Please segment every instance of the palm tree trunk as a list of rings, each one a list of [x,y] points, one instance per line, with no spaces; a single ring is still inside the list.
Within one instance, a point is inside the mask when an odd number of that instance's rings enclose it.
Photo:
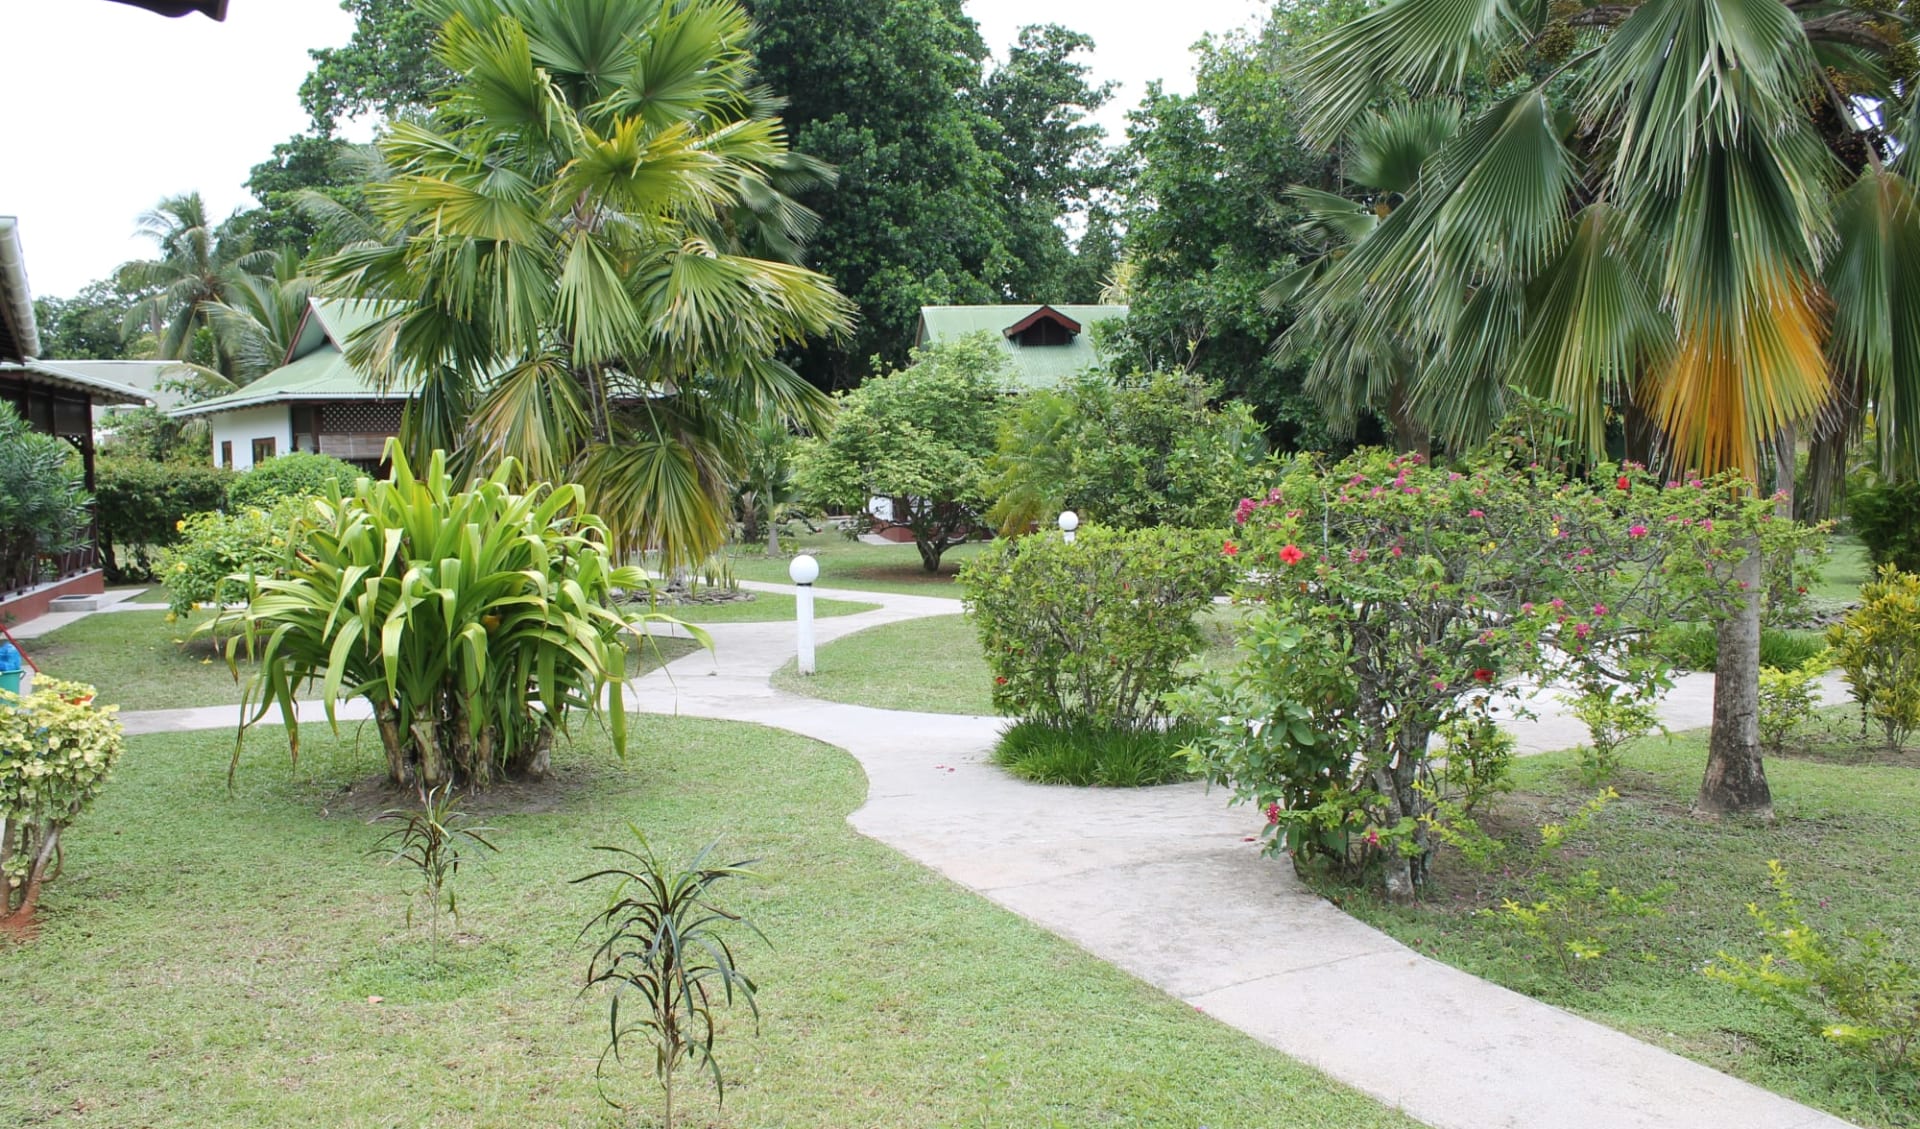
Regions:
[[[1796,494],[1795,516],[1799,520],[1811,523],[1826,520],[1833,515],[1844,479],[1848,445],[1846,429],[1835,427],[1829,435],[1816,435],[1810,446],[1807,476],[1807,489]]]
[[[1696,813],[1713,816],[1732,813],[1750,814],[1771,820],[1773,811],[1758,738],[1759,657],[1762,568],[1757,540],[1753,540],[1734,574],[1744,594],[1737,611],[1716,625],[1718,653],[1714,686],[1714,712],[1707,765],[1695,806]]]
[[[1430,454],[1431,435],[1429,429],[1415,417],[1411,404],[1411,396],[1403,387],[1395,386],[1388,405],[1388,412],[1395,434],[1396,453],[1403,454],[1413,453],[1424,458]]]

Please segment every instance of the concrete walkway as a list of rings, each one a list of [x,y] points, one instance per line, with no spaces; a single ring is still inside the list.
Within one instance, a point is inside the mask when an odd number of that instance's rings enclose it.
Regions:
[[[632,683],[627,700],[645,711],[766,724],[843,747],[860,762],[870,782],[867,803],[850,817],[855,828],[1258,1039],[1432,1125],[1449,1129],[1841,1129],[1845,1122],[1431,960],[1337,910],[1304,888],[1285,863],[1258,855],[1258,815],[1197,784],[1125,791],[1050,787],[1018,782],[986,761],[1001,720],[873,709],[802,698],[773,689],[768,678],[793,655],[792,624],[712,624],[715,652],[689,655]],[[882,623],[960,611],[955,599],[819,589],[819,596],[881,603],[876,611],[817,621],[820,643]],[[230,707],[123,714],[129,733],[231,727],[236,711]],[[1566,747],[1580,738],[1553,703],[1542,699],[1520,735],[1527,748]],[[1700,689],[1688,682],[1675,694],[1672,725],[1702,725]]]

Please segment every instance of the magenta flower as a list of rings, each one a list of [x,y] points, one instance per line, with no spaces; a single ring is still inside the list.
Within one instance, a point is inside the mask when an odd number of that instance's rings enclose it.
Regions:
[[[1585,622],[1575,623],[1574,629],[1576,636],[1581,639],[1587,638],[1591,631],[1591,626]]]
[[[1474,509],[1469,511],[1468,516],[1471,518],[1483,518],[1486,516],[1484,511],[1480,509]]]
[[[1629,537],[1637,539],[1647,536],[1648,532],[1647,527],[1641,524],[1635,524],[1629,528],[1628,533]]]

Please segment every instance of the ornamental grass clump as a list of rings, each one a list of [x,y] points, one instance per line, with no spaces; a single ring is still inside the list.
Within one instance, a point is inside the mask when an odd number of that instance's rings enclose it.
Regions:
[[[238,630],[226,649],[231,667],[241,645],[261,658],[242,700],[242,735],[277,705],[295,757],[298,751],[297,691],[312,683],[335,726],[341,697],[368,700],[393,784],[433,790],[449,780],[475,787],[505,776],[540,778],[547,769],[552,741],[580,713],[606,722],[616,752],[625,751],[626,636],[656,613],[629,618],[617,609],[618,593],[649,587],[639,568],[616,567],[605,523],[586,511],[579,486],[537,487],[524,495],[508,488],[517,469],[510,459],[471,489],[458,490],[439,451],[418,477],[397,444],[389,444],[390,480],[360,479],[349,496],[331,486],[296,530],[297,547],[282,576],[253,576],[246,608],[223,615],[200,630]]]
[[[0,882],[4,882],[4,898],[0,898],[0,928],[27,933],[43,885],[59,875],[62,858],[62,835],[99,795],[123,747],[121,728],[114,715],[118,707],[96,705],[94,687],[40,676],[27,696],[0,690]]]

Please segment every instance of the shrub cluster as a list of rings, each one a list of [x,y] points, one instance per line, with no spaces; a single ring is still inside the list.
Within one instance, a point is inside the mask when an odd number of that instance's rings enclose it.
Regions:
[[[1920,514],[1920,481],[1857,487],[1849,493],[1847,509],[1853,528],[1876,565],[1892,565],[1904,572],[1920,574],[1920,523],[1914,516]]]
[[[268,508],[286,497],[319,497],[327,495],[330,487],[336,487],[339,495],[350,495],[356,482],[367,474],[350,464],[329,456],[305,452],[293,452],[264,461],[233,478],[226,495],[227,504],[233,509]]]
[[[33,432],[9,404],[0,403],[0,588],[32,584],[38,580],[42,558],[82,545],[87,521],[87,493],[83,490],[71,447],[59,439]]]
[[[178,544],[183,522],[192,515],[219,510],[226,504],[230,485],[237,480],[232,471],[199,463],[162,463],[139,457],[119,455],[100,459],[96,465],[96,513],[99,542],[108,580],[118,583],[156,580],[155,560],[159,550]]]
[[[229,513],[216,510],[192,514],[176,523],[177,544],[160,552],[159,571],[167,586],[170,614],[180,618],[203,606],[219,607],[244,602],[249,596],[249,576],[282,576],[297,536],[296,527],[315,504],[311,498],[286,498],[269,509],[248,508]]]
[[[40,676],[25,697],[0,690],[0,884],[4,884],[4,898],[0,898],[0,919],[31,916],[41,885],[57,870],[62,833],[89,807],[104,785],[123,747],[121,728],[113,716],[117,707],[96,705],[94,687]]]
[[[1885,564],[1874,579],[1862,587],[1862,604],[1829,630],[1828,640],[1833,652],[1833,664],[1842,672],[1865,716],[1881,726],[1888,750],[1898,749],[1920,726],[1920,575],[1904,572]]]
[[[1054,533],[995,542],[963,568],[967,608],[977,628],[994,679],[993,700],[1000,713],[1027,721],[1083,723],[1110,730],[1143,730],[1157,726],[1165,715],[1164,695],[1182,681],[1177,668],[1200,648],[1202,636],[1194,617],[1228,584],[1230,545],[1215,534],[1160,528],[1125,531],[1088,527],[1071,543]]]

